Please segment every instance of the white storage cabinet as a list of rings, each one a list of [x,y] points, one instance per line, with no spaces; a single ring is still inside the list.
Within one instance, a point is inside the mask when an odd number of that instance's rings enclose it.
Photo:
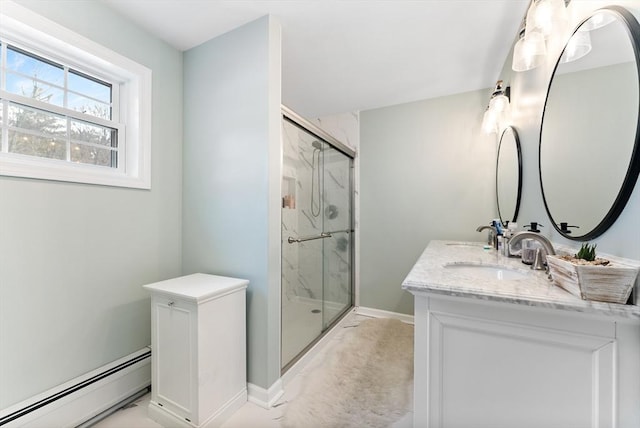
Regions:
[[[246,372],[246,295],[247,280],[204,274],[194,274],[142,286],[152,293],[151,311],[152,323],[152,395],[149,407],[149,416],[165,427],[207,427],[218,426],[247,401]]]

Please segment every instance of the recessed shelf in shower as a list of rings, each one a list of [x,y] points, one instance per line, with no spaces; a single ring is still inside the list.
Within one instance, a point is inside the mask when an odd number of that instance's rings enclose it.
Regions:
[[[282,191],[282,208],[295,209],[296,207],[296,181],[295,177],[289,176],[283,176]]]

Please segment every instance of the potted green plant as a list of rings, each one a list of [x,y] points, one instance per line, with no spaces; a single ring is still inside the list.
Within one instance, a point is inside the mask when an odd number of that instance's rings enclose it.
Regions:
[[[547,262],[552,279],[554,283],[574,295],[578,296],[584,300],[590,300],[624,304],[628,299],[637,277],[639,268],[618,263],[614,263],[609,260],[597,257],[596,252],[597,244],[584,243],[575,255],[547,255]]]

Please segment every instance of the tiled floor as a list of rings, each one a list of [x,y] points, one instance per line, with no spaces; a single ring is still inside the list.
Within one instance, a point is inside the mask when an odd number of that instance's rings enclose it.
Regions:
[[[281,428],[280,420],[288,403],[294,399],[301,391],[307,375],[312,372],[322,361],[325,355],[342,339],[346,330],[353,327],[366,318],[366,317],[352,313],[338,325],[336,330],[317,352],[284,386],[285,393],[275,406],[268,410],[249,402],[248,402],[223,424],[222,428]],[[161,426],[147,417],[147,408],[150,398],[150,393],[123,409],[118,411],[93,426],[97,428],[161,428]],[[393,428],[412,428],[413,413],[409,412],[403,418],[393,425]]]

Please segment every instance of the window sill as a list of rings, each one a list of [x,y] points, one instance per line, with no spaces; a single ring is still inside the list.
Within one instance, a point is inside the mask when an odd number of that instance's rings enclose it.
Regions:
[[[82,164],[73,164],[38,158],[32,159],[4,154],[0,154],[0,176],[5,176],[36,179],[77,183],[141,189],[151,189],[149,169],[146,169],[147,174],[140,176],[132,172],[128,174],[119,170]]]

